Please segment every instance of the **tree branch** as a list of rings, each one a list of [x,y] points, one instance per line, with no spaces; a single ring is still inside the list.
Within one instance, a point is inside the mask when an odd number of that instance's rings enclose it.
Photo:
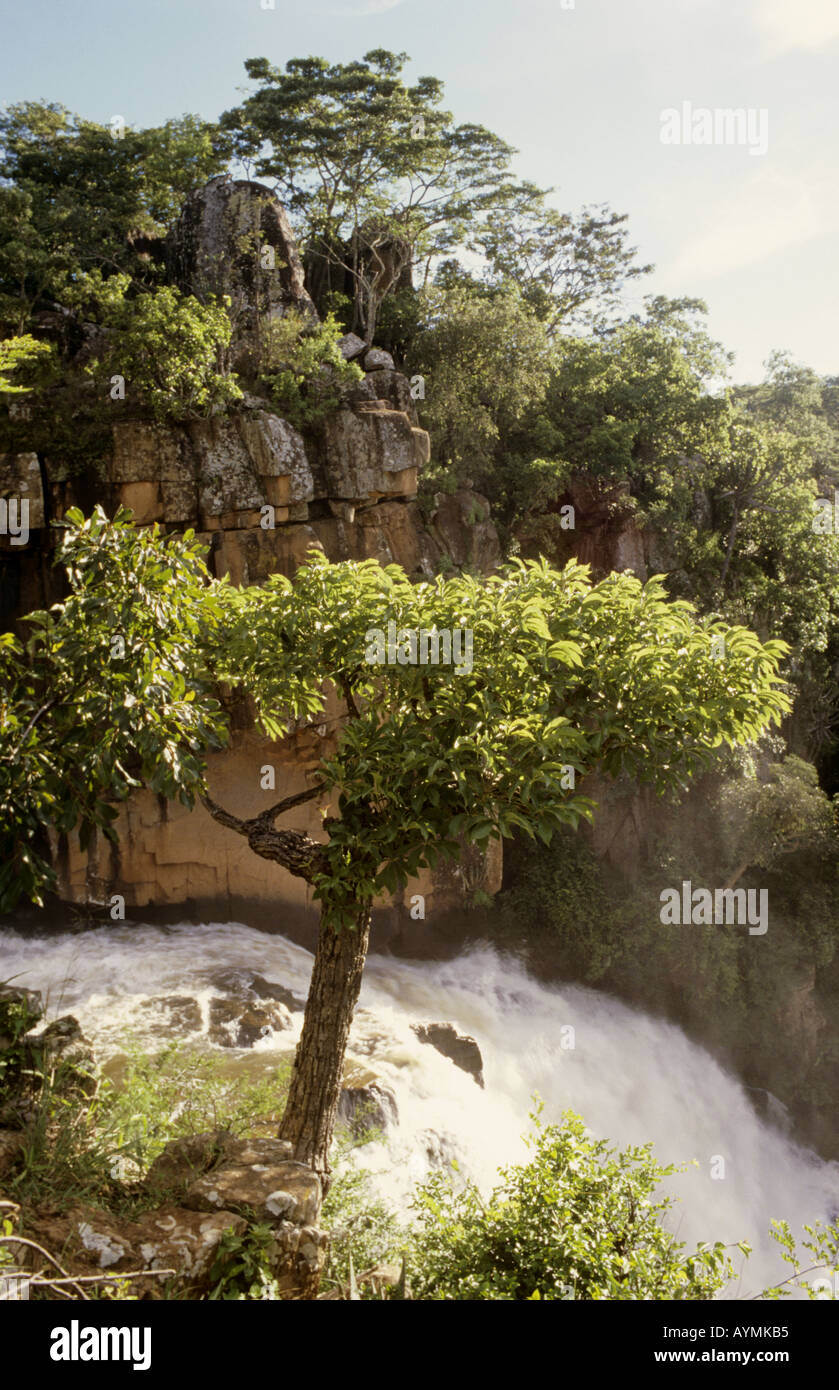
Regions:
[[[359,711],[355,701],[348,674],[346,672],[342,672],[339,677],[340,686],[346,703],[351,714],[355,718],[359,718]]]
[[[270,823],[271,816],[279,813],[279,807],[268,808],[267,812],[246,820],[235,816],[223,808],[208,795],[202,795],[200,800],[214,820],[246,838],[252,851],[262,857],[279,863],[291,874],[312,883],[317,873],[326,867],[325,846],[301,832],[273,829]],[[311,799],[321,791],[320,786],[278,804],[281,807]]]
[[[246,836],[248,832],[247,827],[247,822],[233,815],[220,806],[207,794],[200,797],[202,803],[213,819],[226,828],[234,830],[238,833]]]
[[[310,788],[282,800],[259,814],[255,819],[266,822],[272,821],[281,814],[301,804],[317,798],[326,789],[324,781],[320,781]]]

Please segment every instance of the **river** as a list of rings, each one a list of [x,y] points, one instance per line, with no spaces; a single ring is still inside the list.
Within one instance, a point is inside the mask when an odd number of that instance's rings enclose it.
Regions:
[[[804,1222],[830,1218],[839,1207],[839,1164],[824,1162],[773,1123],[760,1119],[745,1088],[678,1028],[585,987],[549,987],[528,975],[516,959],[479,946],[449,962],[419,963],[371,955],[350,1040],[350,1053],[379,1075],[396,1097],[398,1118],[383,1142],[359,1150],[385,1198],[403,1208],[415,1181],[426,1175],[431,1164],[452,1159],[484,1186],[491,1184],[499,1165],[524,1157],[522,1139],[536,1094],[544,1103],[544,1119],[557,1120],[564,1109],[577,1110],[594,1133],[617,1144],[653,1142],[660,1163],[698,1163],[669,1181],[668,1188],[679,1200],[669,1222],[681,1240],[748,1240],[755,1251],[728,1297],[746,1298],[789,1274],[767,1232],[771,1218],[787,1218],[798,1237]],[[286,939],[234,923],[167,927],[121,924],[86,932],[33,936],[0,930],[0,976],[44,992],[50,1018],[72,1011],[104,1060],[121,1052],[128,1040],[150,1049],[161,1046],[161,1027],[170,1016],[148,1001],[187,995],[198,1001],[201,1023],[183,1036],[205,1046],[210,1001],[230,994],[231,970],[247,981],[254,973],[305,996],[312,956]],[[414,1035],[411,1023],[446,1020],[477,1039],[483,1056],[485,1088]],[[293,1047],[303,1015],[297,1012],[294,1030],[266,1035],[253,1046],[266,1060]]]

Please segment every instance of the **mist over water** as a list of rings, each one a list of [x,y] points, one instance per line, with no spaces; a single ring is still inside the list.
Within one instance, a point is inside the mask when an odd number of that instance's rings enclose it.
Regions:
[[[668,1190],[679,1199],[668,1224],[691,1248],[698,1240],[749,1241],[755,1251],[729,1296],[744,1298],[789,1275],[767,1233],[771,1218],[786,1218],[799,1238],[802,1224],[831,1218],[839,1208],[839,1164],[824,1162],[756,1114],[746,1089],[677,1028],[588,988],[547,986],[531,978],[516,960],[483,946],[446,963],[409,963],[390,957],[370,956],[350,1040],[350,1056],[377,1074],[395,1095],[400,1119],[383,1142],[359,1149],[359,1160],[375,1172],[381,1193],[401,1208],[432,1165],[456,1159],[462,1171],[489,1187],[500,1165],[521,1159],[535,1092],[544,1103],[543,1120],[556,1120],[566,1108],[579,1112],[593,1133],[618,1145],[651,1142],[661,1163],[699,1162],[668,1181]],[[161,1047],[167,1014],[148,1002],[157,997],[188,994],[200,1004],[206,1032],[211,998],[230,995],[230,970],[258,974],[305,996],[313,957],[289,941],[234,923],[169,928],[119,925],[86,933],[34,938],[0,931],[0,976],[44,992],[50,1018],[73,1012],[104,1061],[132,1041],[150,1049]],[[447,1021],[476,1038],[483,1056],[485,1089],[412,1033],[412,1022]],[[303,1016],[295,1013],[295,1030],[267,1035],[249,1051],[271,1056],[294,1048]],[[725,1159],[724,1179],[712,1179],[712,1160]],[[182,1036],[200,1042],[200,1031]]]

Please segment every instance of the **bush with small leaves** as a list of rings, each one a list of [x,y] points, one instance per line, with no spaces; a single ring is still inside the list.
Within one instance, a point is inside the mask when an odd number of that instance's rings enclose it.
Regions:
[[[414,1203],[420,1225],[412,1265],[412,1290],[414,1298],[443,1301],[614,1300],[704,1300],[714,1297],[734,1271],[723,1244],[701,1244],[690,1254],[661,1224],[674,1199],[654,1197],[661,1180],[678,1170],[655,1163],[649,1145],[616,1150],[590,1136],[580,1117],[568,1111],[559,1125],[539,1127],[527,1142],[534,1152],[530,1162],[501,1170],[499,1183],[485,1200],[472,1181],[457,1187],[449,1176],[438,1172],[418,1192]]]

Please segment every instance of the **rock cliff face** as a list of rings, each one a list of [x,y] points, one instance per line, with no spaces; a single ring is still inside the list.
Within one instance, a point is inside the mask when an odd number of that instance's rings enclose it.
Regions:
[[[465,490],[438,497],[430,516],[423,516],[416,500],[418,472],[429,459],[429,437],[418,425],[408,383],[385,353],[366,352],[360,358],[369,369],[340,408],[304,437],[260,399],[249,395],[238,413],[173,424],[127,419],[113,425],[111,454],[95,497],[107,507],[130,506],[139,525],[159,523],[167,530],[193,529],[205,545],[210,571],[237,584],[258,584],[277,571],[291,578],[311,546],[320,547],[332,561],[373,559],[401,565],[413,579],[429,578],[443,567],[492,571],[501,556],[486,500]],[[317,917],[306,884],[254,855],[243,840],[214,823],[201,807],[191,812],[141,792],[120,811],[118,850],[100,842],[83,854],[73,837],[54,842],[62,896],[78,904],[107,905],[116,893],[124,898],[126,915],[185,915],[238,918],[306,934]],[[187,204],[169,253],[182,285],[236,291],[250,313],[263,289],[234,264],[237,239],[246,225],[260,227],[285,267],[272,283],[269,312],[310,307],[294,243],[283,211],[260,186],[216,180]],[[29,536],[25,545],[1,536],[7,618],[47,605],[59,597],[48,556],[55,538],[48,525],[80,498],[66,483],[54,484],[36,454],[0,455],[0,494],[29,498]],[[326,724],[272,745],[246,727],[236,729],[230,749],[210,759],[210,784],[215,796],[235,813],[249,815],[305,786],[305,776],[331,748]],[[500,849],[475,866],[468,855],[458,870],[445,869],[408,889],[425,897],[425,919],[414,920],[401,904],[380,904],[378,933],[411,938],[415,946],[434,937],[435,925],[473,890],[495,891],[500,883]],[[317,837],[322,833],[317,809],[307,804],[288,823]],[[236,323],[236,342],[247,339],[247,315]]]
[[[651,531],[639,526],[634,513],[634,502],[625,484],[607,484],[591,477],[575,477],[568,480],[562,493],[547,507],[544,515],[532,520],[526,519],[519,528],[518,537],[524,553],[529,555],[548,554],[554,564],[561,566],[572,558],[591,566],[595,578],[612,571],[632,570],[640,579],[646,580],[650,574],[670,567],[662,552],[659,538]],[[560,524],[560,515],[569,508],[573,508],[573,525]]]

